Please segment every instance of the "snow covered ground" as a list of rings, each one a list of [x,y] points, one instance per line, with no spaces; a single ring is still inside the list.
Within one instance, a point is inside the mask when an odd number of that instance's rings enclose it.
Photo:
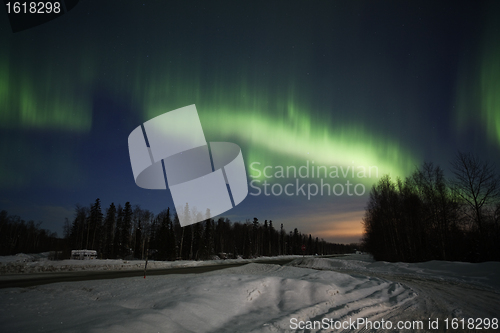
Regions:
[[[12,274],[18,274],[52,272],[91,271],[143,270],[145,265],[145,260],[124,260],[120,259],[92,260],[66,260],[54,261],[48,260],[49,252],[38,254],[25,254],[21,253],[13,256],[0,256],[0,281],[1,275]],[[188,267],[218,265],[253,262],[258,260],[259,262],[278,259],[283,257],[261,257],[256,259],[235,259],[195,261],[186,260],[168,261],[148,261],[147,269],[158,269]],[[296,255],[294,256],[286,256],[286,258],[299,258],[303,256]]]
[[[435,261],[417,264],[374,262],[365,254],[338,258],[298,258],[287,266],[251,263],[247,265],[200,274],[171,275],[74,282],[57,283],[26,288],[0,289],[0,327],[2,332],[264,332],[296,332],[357,331],[431,331],[445,331],[446,317],[450,331],[452,323],[466,326],[468,318],[483,319],[481,327],[486,328],[486,317],[490,328],[494,327],[494,318],[500,318],[500,262],[473,264]],[[437,318],[438,330],[429,329],[429,317],[432,326]],[[404,330],[404,326],[414,329]]]
[[[340,259],[314,258],[306,257],[294,261],[290,265],[298,267],[312,268],[322,270],[332,270],[342,272],[352,272],[370,275],[406,277],[410,279],[425,279],[437,281],[473,284],[493,289],[500,290],[500,262],[488,262],[475,264],[462,262],[436,261],[431,261],[423,263],[400,263],[378,262],[373,261],[367,256],[351,255]]]

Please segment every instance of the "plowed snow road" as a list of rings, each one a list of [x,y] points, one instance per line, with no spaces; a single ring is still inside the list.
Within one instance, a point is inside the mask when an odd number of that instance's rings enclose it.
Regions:
[[[0,288],[30,287],[33,286],[61,282],[68,282],[92,280],[105,279],[111,279],[131,277],[138,277],[144,275],[144,271],[141,269],[139,270],[95,271],[53,272],[29,274],[15,274],[5,275],[0,277]],[[156,275],[179,274],[198,274],[233,267],[237,267],[248,264],[248,262],[241,263],[186,267],[177,268],[155,269],[147,270],[147,276]],[[284,265],[295,259],[293,257],[288,259],[281,259],[261,261],[257,260],[255,263],[260,263]]]

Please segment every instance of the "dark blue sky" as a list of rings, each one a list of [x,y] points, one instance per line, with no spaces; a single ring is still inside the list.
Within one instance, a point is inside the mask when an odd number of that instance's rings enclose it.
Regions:
[[[459,150],[472,152],[499,165],[500,133],[500,56],[499,5],[494,1],[169,1],[83,1],[62,17],[28,30],[12,34],[6,14],[0,17],[0,208],[29,220],[43,221],[42,227],[61,233],[64,218],[74,219],[74,204],[88,205],[100,197],[103,207],[128,201],[157,213],[173,204],[169,191],[144,190],[135,185],[128,155],[127,137],[133,129],[154,116],[195,103],[208,141],[231,141],[241,146],[248,172],[253,161],[262,167],[317,165],[340,168],[377,166],[380,174],[405,177],[424,161],[431,161],[449,171],[449,162]],[[334,241],[358,241],[361,231],[361,220],[371,184],[378,178],[343,177],[324,179],[332,185],[348,181],[366,186],[363,196],[279,196],[251,195],[225,215],[233,220],[265,219]],[[268,182],[282,187],[297,180],[272,178]],[[298,180],[308,184],[320,184],[321,178]],[[265,181],[249,173],[249,182],[253,180]]]

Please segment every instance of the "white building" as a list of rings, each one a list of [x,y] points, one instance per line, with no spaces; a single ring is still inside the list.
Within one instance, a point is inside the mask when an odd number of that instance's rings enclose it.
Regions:
[[[96,259],[97,257],[97,251],[95,250],[72,250],[71,253],[71,259],[83,260],[87,260]]]

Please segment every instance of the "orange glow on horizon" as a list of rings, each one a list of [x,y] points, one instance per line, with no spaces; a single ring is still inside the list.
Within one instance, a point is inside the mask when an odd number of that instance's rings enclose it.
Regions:
[[[365,212],[364,210],[357,210],[355,211],[338,213],[334,214],[311,216],[307,216],[308,225],[312,228],[304,232],[312,235],[321,239],[322,238],[329,242],[342,243],[357,243],[361,240],[363,233],[362,219]]]

